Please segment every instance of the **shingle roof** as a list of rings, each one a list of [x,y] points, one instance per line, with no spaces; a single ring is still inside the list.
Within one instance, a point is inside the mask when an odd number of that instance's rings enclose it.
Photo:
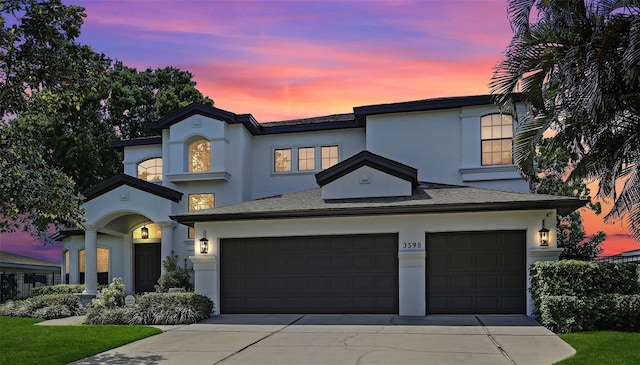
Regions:
[[[560,214],[565,214],[585,205],[586,201],[568,197],[499,191],[479,188],[428,183],[422,182],[414,191],[413,195],[409,197],[369,198],[322,200],[321,188],[307,190],[205,210],[171,217],[181,223],[191,224],[195,222],[279,218],[319,217],[334,216],[357,216],[391,214],[410,214],[456,212],[504,211],[516,210],[557,209]]]
[[[183,193],[172,189],[145,181],[123,173],[121,173],[105,180],[94,186],[82,191],[82,195],[89,201],[110,191],[122,185],[127,185],[140,190],[177,202],[181,200]]]
[[[44,260],[30,257],[7,252],[0,251],[0,264],[10,264],[13,266],[17,265],[38,266],[43,266],[60,267],[59,263]]]

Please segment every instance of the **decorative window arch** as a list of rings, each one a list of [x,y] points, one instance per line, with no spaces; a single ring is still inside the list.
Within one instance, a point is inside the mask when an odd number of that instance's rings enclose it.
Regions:
[[[204,172],[211,171],[211,145],[209,141],[203,138],[198,138],[189,143],[188,148],[188,160],[187,162],[188,172]]]
[[[513,143],[513,120],[512,115],[495,113],[487,115],[481,117],[481,165],[505,165],[513,163],[512,149]]]
[[[109,285],[110,249],[102,247],[97,247],[97,276],[99,285]],[[79,264],[80,284],[85,284],[86,260],[86,252],[84,248],[79,251]]]
[[[162,181],[162,158],[151,158],[140,162],[137,166],[137,170],[138,178],[147,181]]]

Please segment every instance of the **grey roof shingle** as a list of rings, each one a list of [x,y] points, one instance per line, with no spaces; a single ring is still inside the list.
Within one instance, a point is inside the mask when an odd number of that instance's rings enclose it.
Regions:
[[[33,266],[43,266],[60,267],[59,263],[44,260],[30,257],[16,254],[2,251],[0,251],[0,264],[26,265]]]
[[[426,183],[422,182],[414,191],[413,195],[408,197],[395,197],[322,200],[321,188],[317,188],[205,210],[173,216],[178,222],[187,224],[206,221],[240,220],[274,218],[318,217],[325,216],[348,216],[390,214],[408,214],[483,211],[496,211],[546,209],[557,209],[562,214],[570,212],[586,204],[586,201],[574,198],[549,195],[508,192],[471,187]]]

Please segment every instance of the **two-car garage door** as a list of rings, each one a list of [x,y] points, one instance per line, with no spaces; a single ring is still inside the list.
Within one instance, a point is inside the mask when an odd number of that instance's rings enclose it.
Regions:
[[[356,235],[231,239],[222,239],[220,250],[220,311],[224,313],[399,313],[398,234]],[[502,314],[525,313],[526,292],[525,231],[484,231],[436,233],[426,235],[426,314]]]
[[[398,239],[396,234],[376,234],[372,235],[355,235],[269,238],[225,239],[221,241],[220,256],[221,260],[220,309],[222,313],[398,313],[398,262],[397,255]]]

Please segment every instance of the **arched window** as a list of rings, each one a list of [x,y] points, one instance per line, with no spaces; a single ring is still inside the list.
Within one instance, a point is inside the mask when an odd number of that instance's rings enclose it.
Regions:
[[[99,285],[109,285],[109,249],[100,247],[97,247],[97,276]],[[79,260],[80,280],[80,284],[85,284],[86,251],[83,249],[79,251]]]
[[[138,178],[143,180],[150,181],[162,181],[162,158],[152,158],[141,162],[138,164],[137,169]]]
[[[197,139],[189,144],[188,151],[188,172],[205,172],[211,170],[211,150],[210,141],[203,139]]]
[[[512,116],[504,114],[492,114],[481,117],[481,143],[482,165],[496,165],[513,164],[513,159],[512,155],[513,123]]]

